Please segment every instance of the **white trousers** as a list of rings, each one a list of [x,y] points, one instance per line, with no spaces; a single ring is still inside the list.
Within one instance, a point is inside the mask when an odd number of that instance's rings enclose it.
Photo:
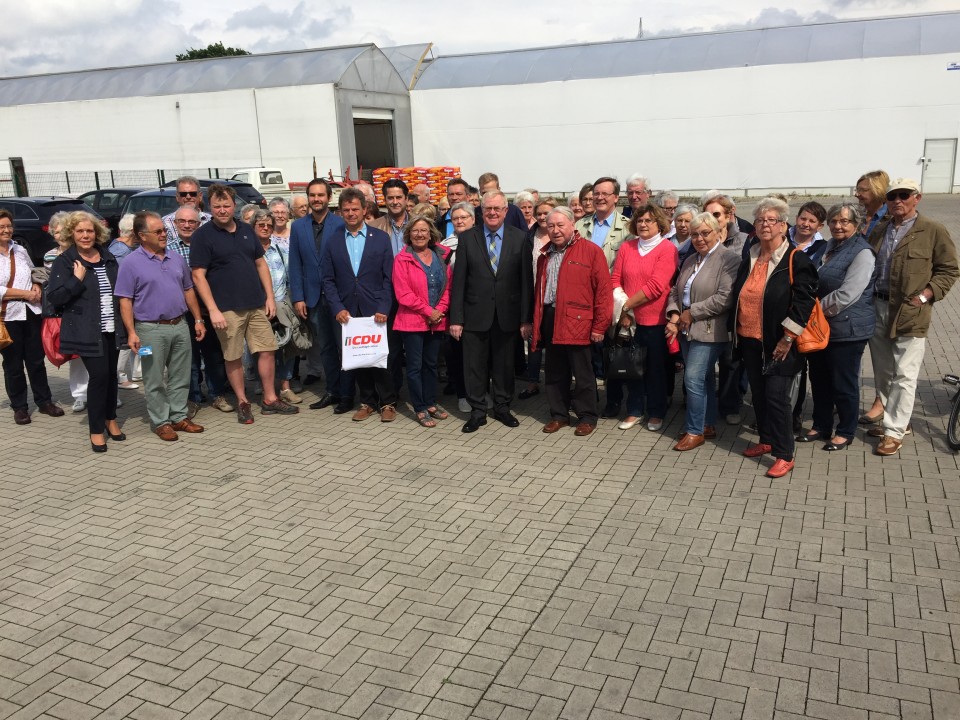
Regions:
[[[925,352],[925,338],[911,337],[889,338],[889,303],[878,298],[875,302],[877,322],[874,335],[869,342],[877,392],[884,406],[883,425],[885,435],[902,440],[911,419],[915,401],[917,383]]]

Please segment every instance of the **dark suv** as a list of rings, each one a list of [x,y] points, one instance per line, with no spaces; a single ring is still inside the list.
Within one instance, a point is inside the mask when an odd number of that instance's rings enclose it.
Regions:
[[[119,233],[118,224],[122,216],[127,199],[131,196],[144,191],[147,188],[111,188],[92,191],[79,195],[78,199],[86,203],[108,222],[112,233],[112,237],[117,237]]]
[[[82,201],[71,198],[51,196],[52,197],[12,197],[0,198],[0,208],[10,211],[14,219],[14,240],[25,248],[36,266],[42,266],[44,254],[56,245],[49,231],[49,220],[57,212],[87,211],[99,218],[100,216]]]
[[[238,209],[245,204],[255,204],[263,208],[267,208],[267,202],[263,195],[249,183],[216,178],[210,179],[199,179],[199,183],[204,192],[204,196],[206,200],[206,191],[209,186],[213,184],[221,184],[229,186],[233,188],[237,195],[237,203]],[[167,188],[175,188],[176,184],[176,180],[165,183],[162,187]]]
[[[143,191],[129,196],[123,209],[123,214],[134,213],[141,211],[152,211],[158,213],[161,217],[176,211],[178,207],[175,188],[161,187]]]

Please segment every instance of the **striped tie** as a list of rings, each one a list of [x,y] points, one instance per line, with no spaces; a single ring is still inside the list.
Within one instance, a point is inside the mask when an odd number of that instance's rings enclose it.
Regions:
[[[498,264],[498,257],[496,249],[496,233],[492,233],[488,235],[488,252],[491,265],[494,274],[497,274]]]

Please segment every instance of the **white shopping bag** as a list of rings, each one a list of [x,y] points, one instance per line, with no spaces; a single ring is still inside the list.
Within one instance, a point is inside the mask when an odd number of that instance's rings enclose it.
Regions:
[[[342,370],[350,370],[360,368],[386,368],[389,354],[386,323],[376,323],[373,317],[363,317],[357,318],[351,317],[342,327]]]

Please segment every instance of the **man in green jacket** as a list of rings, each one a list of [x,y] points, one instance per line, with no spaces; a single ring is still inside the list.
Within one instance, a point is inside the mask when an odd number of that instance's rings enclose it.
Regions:
[[[917,207],[922,197],[919,186],[913,179],[897,178],[887,189],[887,215],[870,233],[869,241],[877,254],[877,276],[874,292],[877,323],[870,347],[877,390],[884,407],[882,425],[870,431],[870,435],[883,437],[876,449],[877,455],[890,456],[899,452],[912,415],[918,378],[925,350],[925,341],[932,317],[932,305],[944,298],[960,274],[955,245],[945,227],[918,214]]]

